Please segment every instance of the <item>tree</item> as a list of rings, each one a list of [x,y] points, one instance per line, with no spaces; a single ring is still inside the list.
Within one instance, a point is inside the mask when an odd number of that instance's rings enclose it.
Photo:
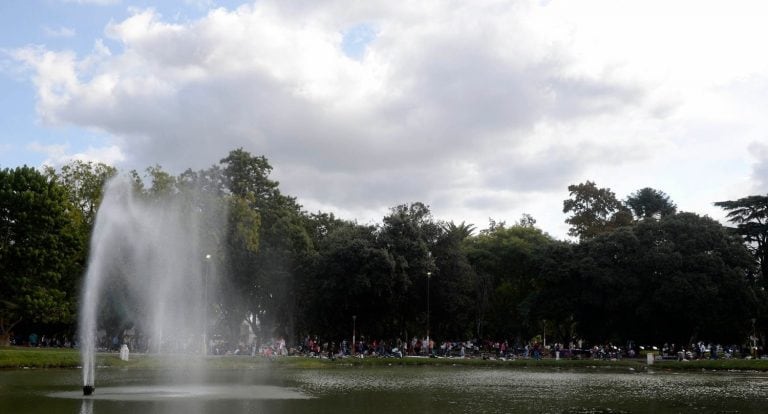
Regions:
[[[174,176],[158,165],[146,168],[143,176],[134,170],[130,174],[136,195],[151,203],[173,204],[197,225],[200,232],[199,258],[203,273],[207,300],[205,312],[207,325],[216,335],[221,335],[231,343],[238,343],[241,326],[248,312],[242,282],[243,275],[249,275],[250,268],[243,258],[253,256],[259,249],[261,216],[248,201],[232,194],[227,190],[221,168],[213,166],[205,170],[195,171],[188,169],[178,176]],[[135,309],[129,312],[105,307],[102,313],[102,319],[116,321],[125,320]],[[119,304],[119,299],[111,302]]]
[[[155,165],[145,169],[145,177],[140,176],[138,172],[133,170],[129,173],[133,181],[135,190],[146,197],[155,197],[173,194],[178,192],[176,177],[167,172],[159,165]],[[146,188],[145,180],[149,180],[150,186]]]
[[[105,186],[108,180],[112,178],[118,173],[114,167],[101,163],[95,163],[76,160],[62,166],[58,171],[52,167],[45,167],[44,172],[47,179],[56,182],[66,190],[68,201],[75,208],[70,211],[73,227],[77,229],[76,234],[80,239],[81,246],[88,246],[95,222],[96,214],[101,203]],[[76,277],[69,279],[69,285],[65,290],[77,293],[78,288],[81,284],[83,271],[76,271]],[[82,248],[77,258],[73,258],[84,271],[87,259],[87,248]]]
[[[475,226],[471,224],[467,224],[463,221],[457,225],[452,221],[443,225],[443,236],[460,243],[469,238],[475,230]]]
[[[518,220],[517,225],[523,227],[535,227],[536,221],[536,219],[531,215],[527,213],[523,213],[520,219]]]
[[[230,265],[233,271],[234,288],[246,298],[248,315],[244,315],[262,339],[276,335],[290,335],[294,332],[297,303],[297,297],[293,292],[306,260],[313,255],[314,248],[301,207],[294,198],[283,195],[279,189],[279,183],[268,178],[272,168],[265,157],[252,155],[241,148],[230,152],[228,156],[220,161],[222,181],[227,193],[243,202],[260,217],[259,240],[259,250],[236,255]]]
[[[755,294],[746,277],[752,262],[743,244],[714,220],[691,213],[680,213],[655,220],[645,220],[635,225],[604,234],[571,247],[560,247],[550,255],[544,270],[541,291],[535,303],[544,314],[566,322],[571,316],[578,334],[593,340],[618,342],[628,340],[656,343],[671,341],[679,344],[698,339],[736,343],[747,336],[750,316],[755,314]]]
[[[615,229],[631,222],[631,212],[617,200],[614,193],[609,188],[598,188],[594,182],[587,181],[577,185],[570,185],[568,188],[571,198],[563,201],[563,212],[573,214],[564,221],[571,225],[568,235],[579,237],[582,240],[588,240],[598,235]]]
[[[107,181],[118,173],[116,168],[103,163],[98,163],[75,160],[63,166],[57,171],[52,167],[47,167],[44,172],[48,178],[55,180],[67,190],[70,203],[78,208],[82,213],[86,226],[90,229],[93,225],[97,211],[103,196],[104,187]]]
[[[359,225],[351,222],[335,222],[323,236],[317,239],[317,256],[309,277],[304,279],[299,291],[301,295],[301,314],[299,330],[307,335],[321,333],[332,338],[348,337],[352,314],[358,317],[359,323],[357,331],[368,337],[387,338],[391,335],[391,321],[395,316],[394,309],[390,306],[396,286],[394,277],[395,263],[386,248],[380,246],[376,238],[375,227]],[[321,220],[326,217],[314,216]]]
[[[476,283],[477,295],[476,299],[477,334],[498,337],[512,336],[522,339],[532,333],[528,297],[533,294],[547,246],[554,242],[550,236],[527,223],[507,227],[493,226],[493,230],[482,232],[479,236],[468,239],[465,245],[465,252],[477,276]]]
[[[433,221],[429,207],[418,201],[409,205],[403,204],[392,208],[389,215],[384,216],[378,239],[381,246],[386,248],[395,263],[395,279],[393,300],[390,304],[395,310],[397,316],[393,321],[392,332],[403,334],[407,331],[414,332],[426,332],[427,278],[435,269],[431,250],[440,233],[439,225]]]
[[[176,178],[158,166],[147,168],[144,176],[131,172],[135,189],[147,199],[182,198],[181,204],[191,213],[199,214],[206,240],[210,240],[211,259],[226,277],[217,279],[218,286],[210,287],[219,293],[215,296],[215,311],[218,317],[217,330],[236,344],[242,322],[247,321],[260,340],[276,335],[287,335],[293,332],[297,297],[293,293],[305,261],[312,256],[313,244],[306,227],[306,219],[295,199],[281,194],[278,183],[268,178],[272,168],[265,157],[252,155],[242,149],[235,149],[220,161],[220,165],[196,172],[189,169]]]
[[[430,292],[431,298],[430,325],[431,335],[436,338],[454,339],[471,337],[475,328],[476,292],[475,286],[476,276],[470,264],[464,251],[464,244],[471,237],[475,226],[463,222],[458,225],[450,222],[442,226],[442,230],[432,250],[435,266],[435,270],[430,277]]]
[[[0,343],[7,344],[12,328],[23,320],[46,323],[70,322],[75,309],[72,279],[83,269],[77,261],[82,254],[83,246],[73,222],[72,213],[75,209],[69,201],[66,189],[33,168],[25,167],[0,170]]]
[[[755,275],[755,280],[760,282],[764,288],[768,288],[768,196],[754,195],[732,201],[715,202],[715,205],[728,211],[727,217],[731,223],[736,225],[735,232],[741,236],[758,264],[759,274]]]
[[[574,320],[577,324],[577,332],[582,336],[599,342],[612,341],[620,343],[621,339],[642,339],[633,336],[637,326],[635,311],[644,292],[638,265],[640,248],[637,238],[631,228],[626,227],[612,232],[606,233],[575,246],[574,254],[571,258],[577,262],[562,266],[571,270],[570,274],[575,280],[564,281],[564,285],[574,289],[566,295],[575,295]]]
[[[565,241],[555,241],[546,247],[542,255],[541,271],[535,281],[535,287],[532,295],[527,298],[527,305],[530,311],[530,318],[547,321],[554,327],[553,338],[566,343],[576,338],[576,316],[579,310],[578,306],[581,302],[580,297],[583,287],[580,282],[580,275],[578,267],[580,263],[576,251],[578,245]]]
[[[632,212],[637,220],[650,219],[658,219],[676,213],[677,207],[663,191],[656,190],[652,188],[647,187],[636,191],[626,198],[625,204]]]
[[[641,223],[634,231],[640,242],[642,256],[643,282],[649,284],[652,290],[643,305],[638,307],[638,315],[644,321],[639,324],[645,332],[669,338],[677,337],[678,342],[693,338],[736,343],[746,337],[750,327],[749,318],[755,316],[755,293],[747,278],[753,264],[747,251],[739,240],[717,221],[691,213],[679,213],[659,220]]]
[[[223,237],[224,254],[216,255],[224,258],[227,265],[226,273],[228,277],[221,281],[219,288],[221,293],[217,305],[217,309],[221,316],[220,323],[224,334],[232,341],[238,339],[242,322],[246,320],[252,323],[254,332],[258,332],[257,323],[253,318],[249,318],[252,314],[250,306],[254,288],[253,266],[260,247],[261,216],[258,212],[252,209],[244,199],[234,196],[225,197],[228,208],[227,220]]]
[[[225,180],[225,186],[232,194],[262,204],[280,194],[278,188],[279,183],[270,179],[269,176],[272,170],[272,167],[264,156],[254,156],[241,148],[229,152],[227,157],[220,161],[223,167],[223,176]]]

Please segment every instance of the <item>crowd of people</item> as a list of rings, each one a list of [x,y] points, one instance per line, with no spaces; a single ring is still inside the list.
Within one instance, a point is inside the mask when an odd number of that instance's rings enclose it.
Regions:
[[[9,337],[10,345],[15,346],[44,347],[61,348],[68,348],[77,347],[77,343],[76,340],[72,339],[67,335],[60,334],[58,335],[46,335],[48,334],[39,335],[33,332],[26,336],[18,335],[11,333]]]
[[[413,337],[407,341],[400,338],[392,339],[373,339],[362,336],[351,341],[344,339],[335,341],[307,335],[291,346],[287,345],[286,340],[280,337],[261,342],[254,341],[247,345],[242,343],[236,346],[210,341],[207,353],[217,355],[243,355],[273,357],[296,355],[334,359],[348,357],[419,357],[525,359],[564,358],[614,359],[631,358],[645,358],[649,352],[659,359],[689,360],[729,358],[768,358],[762,346],[758,344],[757,338],[750,338],[752,344],[744,345],[734,344],[726,345],[700,341],[683,346],[668,342],[660,346],[644,346],[629,342],[622,347],[611,343],[589,345],[583,340],[574,340],[566,344],[557,342],[547,344],[538,337],[526,342],[503,340],[436,341],[432,338]],[[42,347],[77,348],[77,342],[65,335],[40,335],[32,333],[27,336],[11,335],[11,344],[19,346]],[[102,334],[97,347],[103,351],[116,350],[125,342],[132,351],[146,352],[147,348],[143,342],[137,340],[138,336],[124,336],[122,341],[116,336],[110,338]]]
[[[756,358],[765,357],[762,347],[752,347],[733,344],[728,346],[700,341],[683,347],[667,343],[661,346],[638,346],[632,341],[621,347],[612,343],[589,345],[584,340],[575,340],[565,344],[559,342],[547,344],[537,338],[524,343],[505,340],[496,340],[435,341],[431,338],[412,337],[410,341],[399,339],[372,339],[361,337],[353,343],[345,339],[334,341],[322,340],[316,335],[304,337],[292,347],[286,347],[284,338],[266,341],[251,355],[276,356],[299,355],[332,359],[348,357],[416,357],[526,359],[559,358],[581,358],[615,360],[626,358],[646,358],[647,353],[652,353],[655,358],[684,360],[729,358]]]

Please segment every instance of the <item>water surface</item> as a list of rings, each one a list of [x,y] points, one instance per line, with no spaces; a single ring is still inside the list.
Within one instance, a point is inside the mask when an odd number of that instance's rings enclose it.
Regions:
[[[768,404],[768,373],[707,372],[685,373],[659,372],[637,372],[626,369],[597,370],[475,368],[458,366],[418,367],[356,367],[303,370],[288,368],[209,371],[203,375],[193,372],[104,368],[99,371],[94,397],[81,397],[79,370],[16,370],[0,372],[0,408],[9,413],[222,413],[327,413],[358,412],[379,413],[402,412],[438,413],[594,413],[606,412],[649,413],[690,413],[699,412],[764,413]]]

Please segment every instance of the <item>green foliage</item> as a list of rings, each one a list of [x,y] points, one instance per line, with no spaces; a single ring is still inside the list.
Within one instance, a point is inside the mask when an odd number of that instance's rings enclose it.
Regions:
[[[82,214],[85,224],[89,227],[93,226],[97,210],[103,196],[104,187],[107,181],[116,175],[117,171],[114,167],[101,163],[87,162],[79,160],[75,160],[63,166],[57,171],[50,166],[45,169],[46,176],[62,185],[67,190],[69,200]]]
[[[264,156],[254,156],[240,148],[230,152],[228,156],[220,161],[223,166],[224,185],[232,194],[244,198],[250,198],[255,201],[265,202],[279,194],[278,189],[279,183],[269,179],[269,175],[272,171],[272,167]]]
[[[439,225],[433,221],[429,207],[418,201],[409,205],[403,204],[392,208],[389,215],[385,216],[378,236],[380,245],[386,248],[395,264],[393,289],[394,293],[391,305],[395,311],[393,332],[403,335],[407,332],[419,334],[427,331],[427,278],[436,270],[431,251],[441,232]]]
[[[463,248],[476,274],[476,293],[477,335],[494,337],[511,336],[518,338],[528,337],[532,332],[532,322],[529,317],[530,311],[527,300],[537,287],[535,283],[544,259],[543,254],[554,240],[545,233],[529,224],[523,225],[519,224],[508,228],[497,225],[466,241]],[[483,323],[489,325],[483,330]]]
[[[541,317],[551,318],[561,323],[576,321],[579,336],[601,341],[634,339],[651,343],[669,341],[687,343],[694,339],[738,342],[746,337],[749,317],[755,306],[754,295],[746,278],[751,261],[743,245],[714,220],[688,213],[662,217],[659,221],[650,220],[603,235],[574,246],[561,245],[550,256],[542,274],[543,287],[535,301],[541,308]]]
[[[727,216],[730,222],[736,225],[735,232],[743,238],[759,266],[759,273],[755,277],[764,288],[768,288],[768,196],[755,195],[732,201],[721,201],[714,204],[728,211]]]
[[[176,179],[169,173],[163,170],[161,166],[157,165],[146,168],[144,177],[140,176],[137,171],[133,170],[130,173],[136,192],[150,198],[156,198],[163,196],[168,196],[177,192]],[[145,181],[149,181],[150,186],[146,187]]]
[[[563,203],[571,235],[580,238],[578,243],[557,241],[537,228],[535,218],[526,214],[512,226],[491,219],[488,228],[476,233],[473,224],[436,223],[428,206],[419,202],[394,206],[378,226],[345,221],[327,213],[308,214],[270,178],[272,168],[267,159],[237,148],[209,169],[172,175],[157,165],[131,174],[137,194],[151,201],[173,198],[202,220],[209,265],[219,270],[218,286],[212,286],[210,315],[217,316],[217,331],[235,343],[243,320],[248,321],[261,340],[284,335],[290,342],[300,336],[318,334],[331,341],[351,336],[352,315],[356,316],[358,336],[387,339],[423,336],[428,330],[435,339],[504,338],[525,342],[546,327],[548,337],[565,342],[575,337],[601,341],[686,342],[692,339],[741,342],[751,328],[750,318],[757,318],[759,329],[768,326],[768,277],[768,195],[715,203],[726,210],[736,228],[730,233],[710,218],[678,212],[666,193],[650,188],[639,189],[621,203],[610,189],[598,187],[591,181],[569,186],[570,198]],[[75,161],[57,171],[49,167],[43,175],[28,167],[0,171],[0,336],[18,321],[71,324],[87,243],[105,183],[117,170],[106,165]],[[137,312],[114,295],[102,311],[107,322],[116,330]]]
[[[117,171],[114,167],[101,163],[97,163],[75,160],[60,167],[58,171],[52,167],[45,167],[44,173],[48,180],[58,183],[66,192],[69,204],[76,208],[68,209],[72,224],[73,233],[79,240],[81,247],[78,255],[72,258],[73,263],[72,277],[63,278],[62,283],[65,290],[74,296],[78,294],[77,290],[81,283],[81,276],[85,270],[89,242],[98,209],[103,197],[104,188],[108,180],[116,175]]]
[[[637,220],[648,219],[656,219],[676,213],[676,205],[670,199],[668,195],[661,191],[646,187],[635,192],[628,196],[625,202],[626,206],[630,209]]]
[[[306,279],[302,290],[301,321],[300,329],[307,334],[321,334],[328,335],[332,338],[342,338],[351,335],[352,315],[356,316],[359,322],[359,334],[370,337],[390,337],[394,315],[390,304],[395,298],[396,289],[395,264],[387,250],[378,244],[374,226],[365,226],[350,222],[334,223],[317,242],[318,255],[312,267],[311,278]]]
[[[241,149],[236,149],[220,161],[222,181],[225,191],[237,200],[241,217],[246,205],[251,209],[250,224],[237,220],[242,225],[236,234],[243,235],[248,228],[254,232],[256,213],[259,218],[258,236],[259,246],[257,250],[230,239],[230,268],[233,273],[232,287],[244,297],[246,316],[252,316],[252,328],[266,338],[276,335],[286,336],[292,334],[295,324],[296,295],[292,292],[298,282],[297,278],[306,261],[312,256],[314,248],[301,208],[292,197],[285,196],[279,190],[279,183],[268,178],[272,168],[264,156],[254,156]],[[251,234],[250,240],[255,240],[255,232]]]
[[[443,236],[446,236],[452,240],[460,243],[471,236],[474,232],[475,228],[474,225],[463,222],[457,225],[451,221],[443,226]]]
[[[475,285],[476,275],[463,249],[464,242],[471,237],[475,226],[463,223],[456,225],[452,222],[443,226],[441,233],[432,249],[435,269],[431,276],[430,283],[431,305],[430,320],[432,336],[438,338],[451,338],[455,339],[472,337],[475,331],[476,313],[475,299],[476,295]]]
[[[259,233],[261,226],[261,216],[255,211],[249,208],[248,202],[240,198],[232,198],[230,202],[229,213],[228,217],[229,221],[230,238],[232,243],[230,247],[239,248],[251,254],[257,253],[259,249],[260,236]]]
[[[563,201],[563,212],[573,214],[565,220],[570,226],[569,235],[578,237],[582,240],[588,240],[598,235],[631,223],[631,213],[622,203],[617,200],[614,193],[609,188],[598,188],[594,182],[587,181],[577,185],[570,185],[568,188],[571,198]]]
[[[81,269],[77,259],[82,255],[83,246],[72,215],[73,207],[64,188],[34,169],[27,166],[0,171],[0,335],[5,337],[17,322],[24,320],[46,323],[70,322],[75,307],[72,282]]]

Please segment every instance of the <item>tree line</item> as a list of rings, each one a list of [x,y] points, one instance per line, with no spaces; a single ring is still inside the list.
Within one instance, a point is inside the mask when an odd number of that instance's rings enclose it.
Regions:
[[[180,197],[212,216],[228,210],[224,228],[214,219],[206,230],[219,246],[213,258],[221,272],[214,301],[216,333],[236,344],[244,320],[260,339],[282,336],[292,340],[313,334],[336,340],[351,336],[353,322],[360,336],[389,339],[428,335],[443,340],[486,338],[525,342],[541,334],[561,343],[580,338],[595,342],[684,343],[699,340],[741,344],[752,334],[763,335],[767,327],[768,195],[714,203],[727,211],[732,228],[695,213],[680,212],[667,194],[652,188],[642,188],[621,200],[611,191],[590,181],[570,186],[562,208],[574,240],[557,240],[538,228],[533,217],[526,214],[513,224],[491,220],[487,228],[478,231],[474,224],[437,221],[426,204],[417,201],[392,207],[379,224],[361,224],[325,212],[305,212],[294,197],[282,193],[267,159],[237,148],[208,169],[172,175],[158,166],[128,173],[141,197]],[[8,343],[9,335],[35,331],[73,335],[75,329],[79,290],[86,265],[89,241],[105,182],[119,173],[114,167],[98,163],[75,161],[58,169],[21,167],[0,170],[0,342]],[[106,331],[115,334],[131,325],[131,314],[113,314],[104,316]]]

